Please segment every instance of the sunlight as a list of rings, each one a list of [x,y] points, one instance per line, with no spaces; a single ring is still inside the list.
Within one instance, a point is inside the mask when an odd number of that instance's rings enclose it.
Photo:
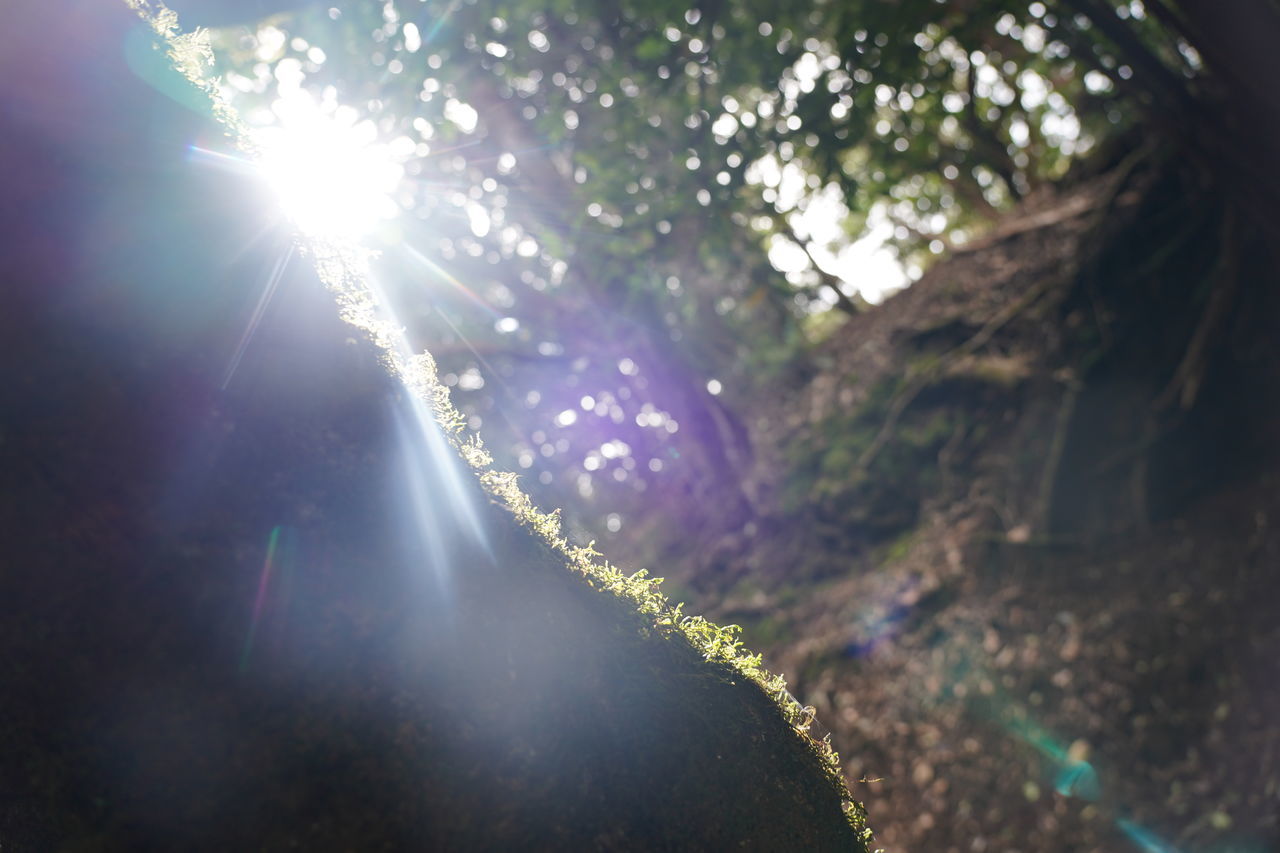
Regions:
[[[379,225],[394,218],[400,210],[392,196],[403,174],[403,166],[389,145],[377,142],[377,130],[371,120],[358,121],[355,109],[329,104],[319,105],[304,91],[298,90],[276,101],[272,109],[279,123],[258,129],[254,136],[261,150],[260,168],[287,215],[299,229],[309,235],[331,240],[356,242],[370,235]]]

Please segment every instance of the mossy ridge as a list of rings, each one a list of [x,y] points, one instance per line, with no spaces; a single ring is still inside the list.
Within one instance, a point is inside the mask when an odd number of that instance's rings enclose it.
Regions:
[[[207,76],[206,69],[213,64],[214,58],[208,31],[202,27],[184,33],[180,28],[177,13],[165,6],[162,0],[122,0],[127,6],[134,11],[146,22],[165,49],[165,53],[172,67],[205,96],[211,115],[218,123],[241,151],[251,155],[257,151],[248,129],[237,112],[221,94],[215,81]]]
[[[800,704],[789,692],[784,678],[764,668],[761,655],[747,651],[739,639],[739,625],[720,626],[702,617],[683,614],[683,604],[672,605],[659,588],[662,581],[642,569],[629,576],[603,559],[593,544],[574,546],[562,535],[559,511],[541,512],[518,486],[517,474],[492,469],[492,457],[452,403],[448,389],[438,381],[434,360],[428,352],[409,354],[403,349],[403,333],[382,308],[368,280],[368,265],[373,253],[353,244],[297,236],[302,251],[311,258],[323,284],[333,293],[342,320],[368,335],[389,373],[402,381],[407,391],[430,408],[445,437],[476,475],[488,495],[507,508],[519,522],[565,559],[566,565],[593,588],[627,602],[665,639],[687,641],[708,663],[748,677],[771,698],[785,721],[819,760],[831,785],[838,791],[846,819],[867,850],[873,838],[863,805],[852,798],[828,735],[819,740],[810,735],[815,709]],[[252,155],[257,149],[236,110],[222,96],[206,72],[213,59],[206,31],[181,32],[176,14],[159,0],[124,0],[154,31],[173,67],[209,99],[210,113],[240,150]]]
[[[365,332],[380,350],[385,368],[401,380],[408,391],[428,406],[448,441],[474,472],[487,494],[510,511],[517,521],[565,559],[566,566],[599,591],[606,592],[632,605],[637,613],[664,638],[687,641],[707,662],[751,679],[773,700],[783,717],[821,763],[832,786],[839,791],[847,821],[866,845],[872,837],[863,805],[852,798],[841,772],[839,758],[826,735],[820,740],[809,735],[815,712],[791,696],[784,678],[765,669],[761,655],[748,651],[740,641],[740,625],[717,625],[701,616],[683,614],[683,604],[672,604],[660,590],[662,579],[651,577],[645,569],[628,575],[611,564],[591,544],[576,547],[563,535],[559,509],[543,513],[519,487],[516,473],[495,470],[480,437],[465,426],[465,420],[453,404],[448,389],[438,379],[434,360],[428,352],[406,355],[397,350],[399,331],[387,320],[366,280],[367,251],[311,241],[303,247],[314,260],[322,280],[337,298],[342,319]]]

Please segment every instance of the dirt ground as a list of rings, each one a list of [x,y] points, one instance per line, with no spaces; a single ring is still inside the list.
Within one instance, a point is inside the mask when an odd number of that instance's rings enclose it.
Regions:
[[[830,726],[851,780],[875,780],[855,784],[885,851],[1106,851],[1117,850],[1258,851],[1278,849],[1280,787],[1280,690],[1277,686],[1280,634],[1275,615],[1280,538],[1275,475],[1236,485],[1119,548],[1055,549],[1005,543],[985,549],[979,564],[947,564],[944,543],[924,535],[908,554],[869,573],[824,582],[798,593],[770,628],[790,635],[785,642],[762,643],[774,665],[794,679],[794,690]],[[777,614],[777,597],[761,592],[755,608]],[[748,619],[747,641],[763,638]]]
[[[820,349],[813,378],[754,412],[756,518],[725,533],[716,548],[665,567],[718,621],[742,623],[746,637],[828,728],[885,851],[1185,851],[1249,853],[1280,849],[1280,625],[1273,614],[1280,597],[1277,468],[1266,436],[1273,432],[1274,354],[1217,357],[1206,369],[1205,390],[1188,413],[1162,414],[1161,399],[1202,318],[1206,278],[1212,269],[1213,234],[1170,246],[1160,210],[1189,203],[1178,182],[1113,172],[1026,207],[991,238],[942,262],[911,289],[848,323]],[[1249,330],[1247,315],[1231,326],[1237,354],[1270,335]]]

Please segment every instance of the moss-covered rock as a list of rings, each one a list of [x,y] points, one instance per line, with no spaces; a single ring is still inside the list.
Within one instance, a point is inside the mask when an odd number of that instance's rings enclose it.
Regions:
[[[0,329],[3,344],[0,527],[4,693],[0,697],[0,844],[20,850],[268,849],[451,850],[866,850],[865,831],[821,744],[807,738],[807,717],[727,632],[671,609],[644,577],[629,577],[558,540],[552,520],[531,510],[503,475],[478,477],[450,452],[432,457],[411,437],[434,434],[409,386],[385,370],[388,354],[338,319],[330,297],[307,265],[292,259],[256,329],[244,330],[274,264],[292,245],[246,182],[186,163],[186,145],[216,130],[131,77],[116,52],[132,22],[126,10],[100,7],[69,25],[80,54],[53,58],[40,49],[18,54],[49,87],[50,120],[5,117],[4,162],[23,162],[23,224],[5,232],[8,293]],[[43,11],[21,3],[9,19],[15,30],[37,32]],[[78,109],[73,133],[57,114],[67,103]]]

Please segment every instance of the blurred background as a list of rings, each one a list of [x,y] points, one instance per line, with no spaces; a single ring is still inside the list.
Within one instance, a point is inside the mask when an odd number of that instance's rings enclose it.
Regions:
[[[1280,849],[1280,631],[1274,617],[1278,567],[1276,286],[1280,97],[1268,83],[1280,12],[1272,2],[1157,0],[738,2],[208,2],[173,2],[183,27],[208,27],[192,49],[209,52],[221,91],[251,129],[257,161],[216,138],[189,147],[189,168],[257,181],[273,214],[313,236],[371,246],[379,294],[416,346],[430,351],[470,426],[543,508],[560,507],[574,543],[594,542],[616,564],[666,577],[666,594],[719,621],[735,623],[828,730],[886,851],[1260,851]],[[140,27],[123,45],[133,73],[171,93],[151,36]]]

